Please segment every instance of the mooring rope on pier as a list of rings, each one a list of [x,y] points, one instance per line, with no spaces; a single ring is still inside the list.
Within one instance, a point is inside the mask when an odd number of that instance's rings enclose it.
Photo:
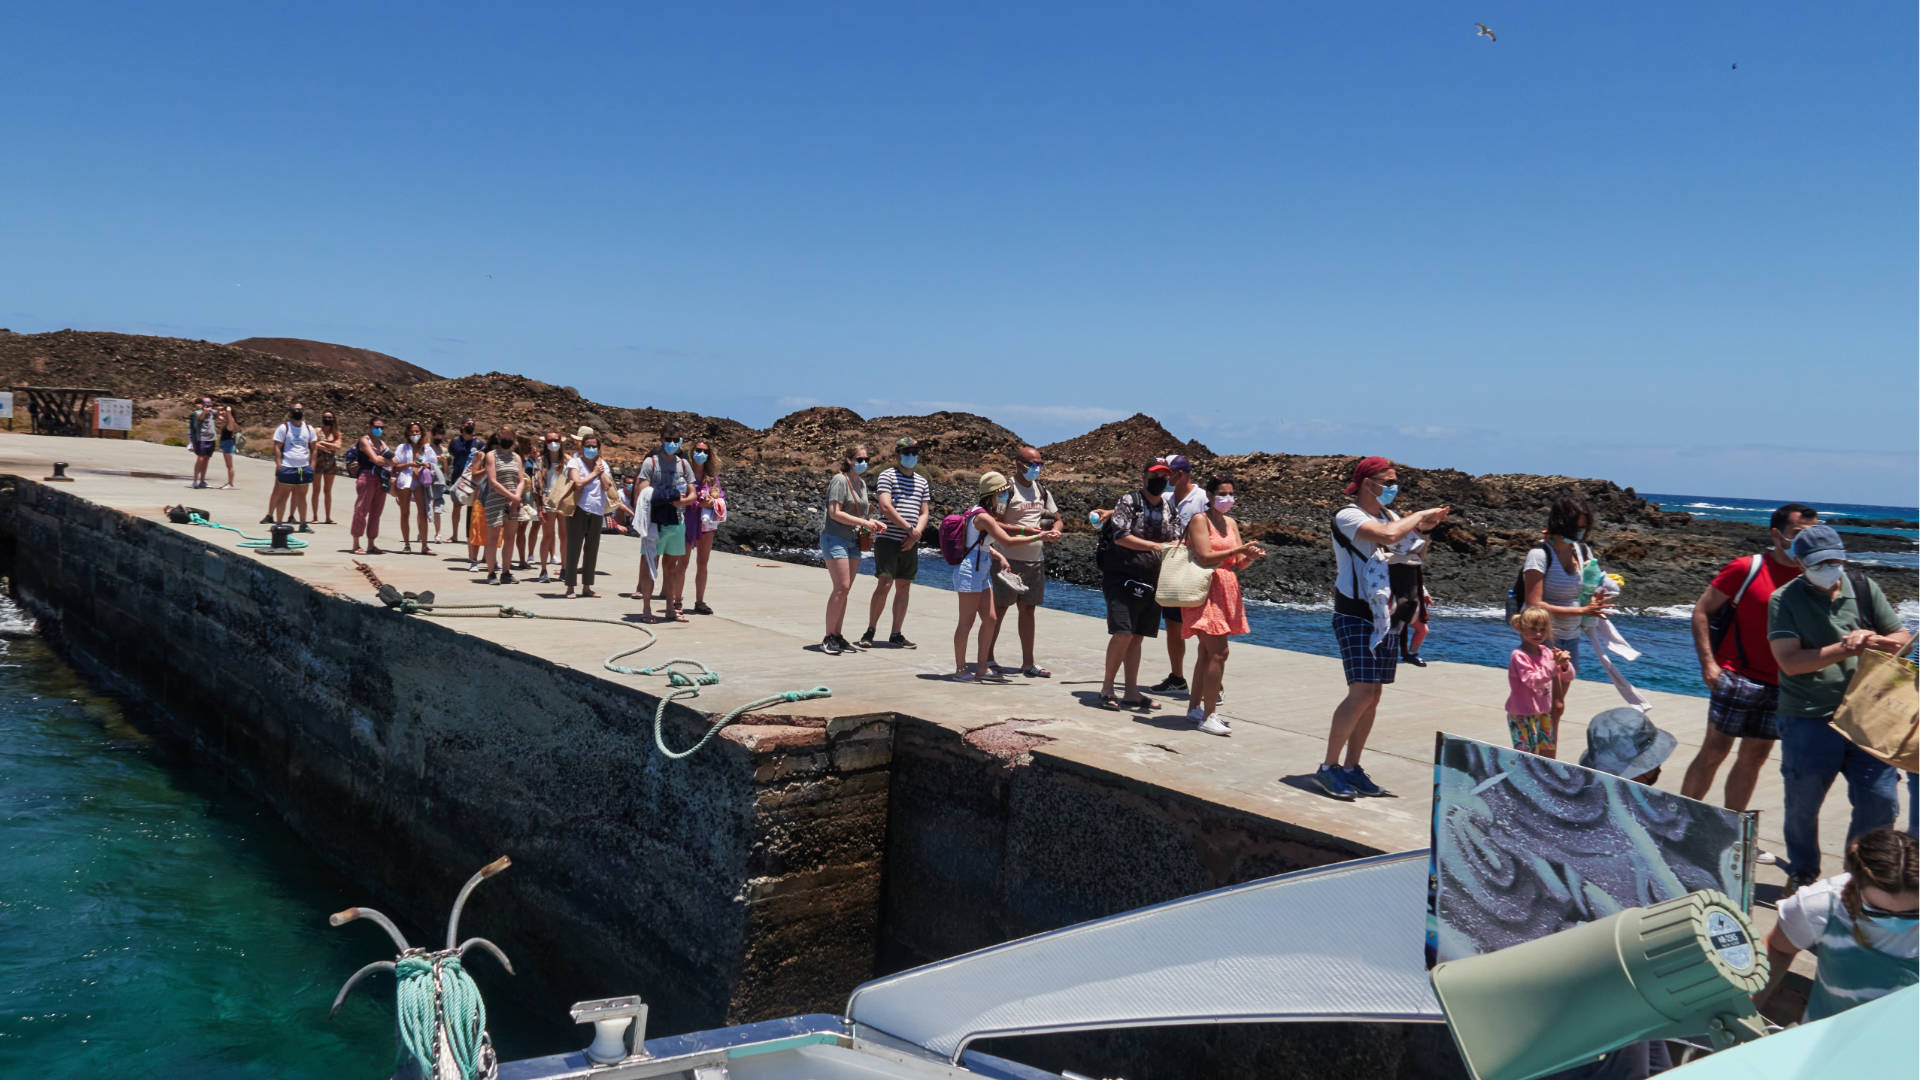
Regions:
[[[189,511],[186,515],[185,524],[197,525],[236,533],[243,539],[237,546],[250,549],[268,549],[274,547],[271,538],[257,538],[245,533],[240,529],[210,520],[198,513]],[[305,549],[309,543],[305,540],[290,536],[285,538],[285,546],[289,549]]]
[[[648,638],[643,644],[613,653],[603,660],[603,668],[617,674],[666,678],[671,691],[660,698],[653,721],[654,742],[661,755],[670,760],[685,759],[700,750],[725,728],[747,713],[772,705],[830,697],[832,691],[825,686],[774,693],[734,708],[712,723],[700,739],[685,751],[674,751],[664,741],[664,717],[673,702],[698,698],[701,687],[720,684],[721,675],[696,659],[674,658],[652,667],[632,668],[617,662],[653,647],[659,639],[651,629],[622,619],[547,614],[499,603],[438,604],[432,593],[404,593],[381,581],[371,566],[356,559],[352,565],[373,585],[379,598],[393,611],[437,617],[521,618],[615,625],[640,632]],[[689,672],[678,669],[689,665],[697,670]]]

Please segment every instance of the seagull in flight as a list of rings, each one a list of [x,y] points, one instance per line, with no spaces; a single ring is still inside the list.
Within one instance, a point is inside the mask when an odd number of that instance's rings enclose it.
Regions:
[[[1476,36],[1483,36],[1489,39],[1490,42],[1497,42],[1497,38],[1494,32],[1489,29],[1484,23],[1476,23],[1478,30]]]

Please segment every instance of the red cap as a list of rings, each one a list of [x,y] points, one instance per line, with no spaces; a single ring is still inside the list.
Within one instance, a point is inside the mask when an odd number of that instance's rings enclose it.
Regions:
[[[1146,474],[1164,473],[1171,474],[1173,471],[1172,467],[1163,459],[1156,459],[1146,469]]]
[[[1394,468],[1394,463],[1384,457],[1370,456],[1358,460],[1353,467],[1350,480],[1343,489],[1346,494],[1353,495],[1358,493],[1362,481],[1370,477]]]

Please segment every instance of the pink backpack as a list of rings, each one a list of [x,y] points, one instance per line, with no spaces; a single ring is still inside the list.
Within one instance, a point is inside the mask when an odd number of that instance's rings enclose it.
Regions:
[[[986,512],[976,505],[960,513],[950,514],[943,518],[939,532],[939,544],[942,555],[949,565],[959,565],[967,559],[971,551],[965,540],[966,529],[972,517]],[[984,530],[980,539],[985,539]]]

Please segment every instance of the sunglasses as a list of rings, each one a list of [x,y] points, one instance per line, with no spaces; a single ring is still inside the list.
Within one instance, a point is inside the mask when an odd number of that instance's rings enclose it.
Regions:
[[[861,456],[853,459],[855,463],[870,463],[869,457]]]

